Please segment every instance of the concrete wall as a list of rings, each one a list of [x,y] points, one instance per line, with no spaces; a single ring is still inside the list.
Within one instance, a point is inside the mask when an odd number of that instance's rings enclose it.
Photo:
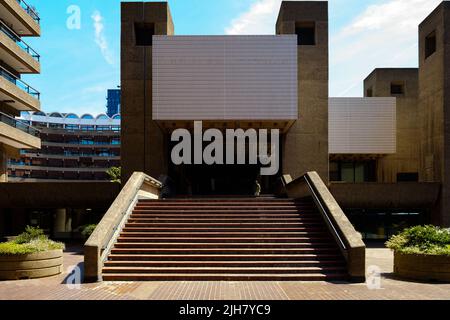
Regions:
[[[119,193],[121,188],[120,184],[108,182],[93,182],[51,183],[44,182],[40,183],[0,183],[0,209],[17,208],[49,209],[56,208],[106,208],[110,206]]]
[[[174,29],[169,8],[167,3],[126,2],[121,4],[121,79],[122,101],[121,109],[122,119],[121,144],[122,166],[122,182],[126,183],[133,172],[138,171],[144,172],[157,178],[162,174],[167,173],[168,153],[164,134],[152,118],[152,46],[136,46],[135,23],[149,23],[154,24],[155,35],[173,35]]]
[[[339,205],[347,209],[430,209],[434,209],[439,199],[440,183],[348,183],[332,183],[329,188]]]
[[[282,169],[284,174],[290,174],[294,179],[309,171],[317,171],[324,181],[328,181],[329,176],[328,155],[328,95],[329,91],[328,40],[328,2],[322,1],[305,1],[295,2],[283,1],[276,26],[276,34],[296,34],[296,26],[306,23],[315,25],[315,45],[306,45],[298,46],[298,89],[299,99],[298,103],[299,119],[291,128],[283,141],[282,152]]]
[[[419,173],[419,155],[420,143],[418,143],[418,137],[420,137],[420,130],[418,106],[418,68],[400,68],[398,69],[375,69],[364,81],[364,95],[367,96],[368,90],[372,91],[373,97],[392,97],[396,98],[397,110],[396,131],[397,149],[395,154],[384,156],[377,161],[377,181],[383,183],[392,183],[397,182],[397,173]],[[391,84],[402,84],[404,87],[404,93],[400,95],[391,95]]]
[[[442,188],[440,206],[440,212],[435,213],[433,223],[450,226],[450,131],[449,123],[450,119],[450,20],[450,2],[443,2],[419,25],[419,111],[422,130],[422,141],[420,153],[421,180],[429,182],[434,181],[442,183]],[[436,52],[427,58],[425,56],[425,38],[434,31],[436,32]]]

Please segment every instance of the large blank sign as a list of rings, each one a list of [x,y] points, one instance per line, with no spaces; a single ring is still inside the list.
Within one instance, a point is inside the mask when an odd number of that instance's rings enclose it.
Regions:
[[[385,97],[387,98],[330,98],[329,105],[329,150],[330,154],[391,154],[396,153],[396,98]]]
[[[275,36],[153,36],[153,120],[294,120],[298,119],[297,37],[293,35],[279,35]]]

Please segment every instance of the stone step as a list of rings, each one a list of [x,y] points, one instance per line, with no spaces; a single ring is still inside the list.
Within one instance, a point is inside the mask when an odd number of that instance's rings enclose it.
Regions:
[[[272,223],[224,223],[226,222],[220,223],[161,223],[157,221],[152,222],[144,222],[146,223],[138,222],[126,223],[124,227],[141,227],[164,228],[177,228],[181,229],[188,228],[212,228],[210,229],[219,228],[263,228],[301,228],[307,230],[315,229],[319,229],[324,230],[326,226],[319,226],[315,225],[311,226],[307,224],[303,223],[276,222]]]
[[[233,215],[246,214],[300,214],[303,212],[311,214],[317,213],[317,210],[309,210],[287,209],[282,208],[276,209],[259,210],[253,209],[248,209],[242,208],[230,210],[224,209],[207,209],[203,210],[198,208],[194,209],[185,208],[183,209],[165,209],[149,208],[135,207],[132,213],[149,214],[201,214],[205,215],[206,214],[210,215],[219,214]]]
[[[307,274],[320,273],[324,274],[335,273],[345,273],[345,267],[335,267],[331,266],[323,267],[319,266],[309,267],[266,267],[262,268],[254,267],[190,267],[186,268],[182,267],[166,267],[162,268],[158,267],[149,267],[107,267],[103,268],[103,273],[114,273],[121,274],[125,273],[138,274],[165,273],[206,274],[217,274],[221,273],[226,274],[259,274],[263,273],[270,274]]]
[[[170,228],[158,227],[145,227],[133,226],[132,224],[125,227],[122,232],[149,232],[153,233],[168,232],[172,232],[176,233],[183,232],[193,232],[197,233],[201,232],[208,233],[213,233],[217,234],[219,232],[227,233],[232,232],[245,232],[262,233],[266,232],[271,233],[299,232],[303,233],[304,232],[313,233],[321,232],[321,233],[325,232],[325,229],[294,228],[290,227],[282,227],[272,228],[260,227],[248,228],[244,227],[212,228],[205,227],[189,228],[180,228],[174,227]]]
[[[147,254],[170,255],[172,254],[177,255],[184,254],[182,255],[209,254],[232,254],[236,255],[255,254],[298,254],[296,255],[306,254],[323,253],[325,252],[330,253],[334,253],[338,252],[338,248],[333,246],[331,247],[322,247],[300,248],[236,248],[232,249],[226,248],[215,249],[207,248],[194,248],[196,249],[188,248],[189,249],[181,248],[114,248],[110,251],[114,254]]]
[[[284,243],[225,243],[159,243],[141,242],[129,241],[117,242],[114,247],[117,248],[176,248],[186,249],[189,248],[193,249],[198,248],[206,248],[217,249],[222,248],[227,249],[246,248],[250,249],[251,248],[275,248],[279,249],[288,248],[301,248],[324,247],[334,247],[336,243],[330,242],[312,242],[308,239],[309,242],[297,243],[292,243],[288,244]]]
[[[139,203],[165,204],[176,204],[185,203],[189,204],[194,203],[199,204],[204,203],[208,204],[213,203],[226,203],[224,204],[233,203],[251,203],[249,204],[257,203],[265,205],[265,204],[282,203],[290,203],[309,204],[313,203],[309,201],[290,199],[271,199],[249,198],[204,198],[192,199],[190,198],[188,199],[140,199]]]
[[[348,274],[344,273],[326,274],[268,274],[264,273],[258,274],[228,274],[224,273],[214,274],[183,274],[175,272],[177,273],[171,273],[163,274],[159,273],[147,274],[118,274],[108,273],[103,275],[103,280],[106,281],[333,281],[331,280],[340,281],[344,281],[348,279]]]
[[[198,237],[194,238],[190,237],[146,237],[126,236],[122,235],[118,238],[118,242],[139,242],[162,243],[190,243],[194,244],[199,243],[262,243],[260,244],[269,243],[278,243],[282,244],[289,243],[299,243],[311,241],[323,242],[332,239],[331,236],[325,237],[297,237],[269,238],[243,237]]]
[[[204,222],[215,222],[219,221],[226,222],[287,222],[321,222],[323,225],[323,221],[321,217],[307,218],[303,218],[299,216],[284,217],[229,217],[202,217],[198,216],[188,217],[179,215],[177,216],[171,216],[167,217],[163,216],[153,216],[141,215],[133,214],[128,221],[134,221],[138,220],[143,221],[145,220],[150,221],[167,221],[186,222],[184,223],[197,221]]]
[[[295,254],[242,254],[238,255],[234,254],[188,254],[190,255],[182,254],[165,255],[157,254],[131,254],[121,252],[123,253],[113,253],[108,256],[109,261],[187,261],[197,261],[201,262],[220,261],[247,261],[251,262],[264,261],[280,261],[285,262],[289,261],[334,260],[339,260],[343,258],[340,252],[311,253]]]
[[[126,231],[120,234],[124,237],[146,237],[150,238],[159,237],[221,237],[245,237],[266,238],[275,237],[273,238],[292,237],[296,237],[314,235],[326,236],[328,234],[323,231],[299,232],[267,232],[263,233],[253,232],[179,232],[181,231],[173,232],[136,232]]]
[[[205,205],[197,206],[199,205],[184,206],[169,206],[151,205],[137,204],[135,208],[141,210],[165,210],[169,211],[180,210],[213,211],[276,211],[280,210],[299,211],[305,210],[306,211],[316,211],[318,210],[312,207],[290,205],[265,206],[231,205],[222,206],[212,205]]]
[[[331,266],[345,268],[346,264],[344,260],[330,260],[292,261],[182,261],[141,261],[106,261],[104,266],[111,267],[221,267],[225,268],[232,267],[255,267],[259,268],[274,267],[296,267],[327,266]]]

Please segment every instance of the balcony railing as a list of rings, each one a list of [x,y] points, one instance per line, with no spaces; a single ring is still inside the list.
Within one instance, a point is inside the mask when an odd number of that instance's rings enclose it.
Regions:
[[[26,52],[37,61],[39,62],[40,60],[40,55],[35,51],[26,43],[12,30],[2,21],[0,19],[0,31],[1,31],[17,44],[22,50]]]
[[[1,67],[0,68],[0,76],[4,78],[10,82],[14,84],[19,88],[24,91],[38,100],[40,99],[40,92],[39,92],[11,73],[5,69]]]
[[[4,123],[8,125],[24,132],[33,136],[38,137],[40,136],[40,131],[20,121],[0,112],[0,122]]]
[[[20,5],[27,13],[27,14],[31,16],[36,23],[40,24],[40,18],[38,14],[35,9],[22,0],[17,0],[17,1]]]

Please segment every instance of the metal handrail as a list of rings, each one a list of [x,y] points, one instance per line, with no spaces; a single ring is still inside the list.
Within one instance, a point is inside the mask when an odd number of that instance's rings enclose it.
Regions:
[[[21,121],[11,117],[5,114],[0,112],[0,122],[4,123],[10,126],[20,130],[36,137],[40,137],[40,131],[36,129]]]
[[[29,5],[23,0],[16,0],[19,4],[25,11],[29,15],[33,18],[33,20],[40,24],[40,18],[37,12]]]
[[[1,31],[17,44],[22,50],[26,52],[34,59],[39,62],[40,60],[40,55],[33,49],[24,41],[23,41],[19,35],[18,35],[11,29],[1,20],[0,21],[0,31]]]
[[[1,76],[18,87],[19,88],[24,91],[38,100],[40,100],[40,92],[30,86],[22,80],[17,77],[7,70],[0,66],[0,76]]]
[[[304,178],[311,192],[311,194],[314,200],[318,206],[323,215],[327,221],[328,226],[329,225],[337,239],[340,245],[342,250],[345,251],[347,250],[347,247],[339,232],[338,231],[329,216],[329,213],[324,207],[321,200],[317,194],[314,188],[311,184],[307,177],[305,176]]]

